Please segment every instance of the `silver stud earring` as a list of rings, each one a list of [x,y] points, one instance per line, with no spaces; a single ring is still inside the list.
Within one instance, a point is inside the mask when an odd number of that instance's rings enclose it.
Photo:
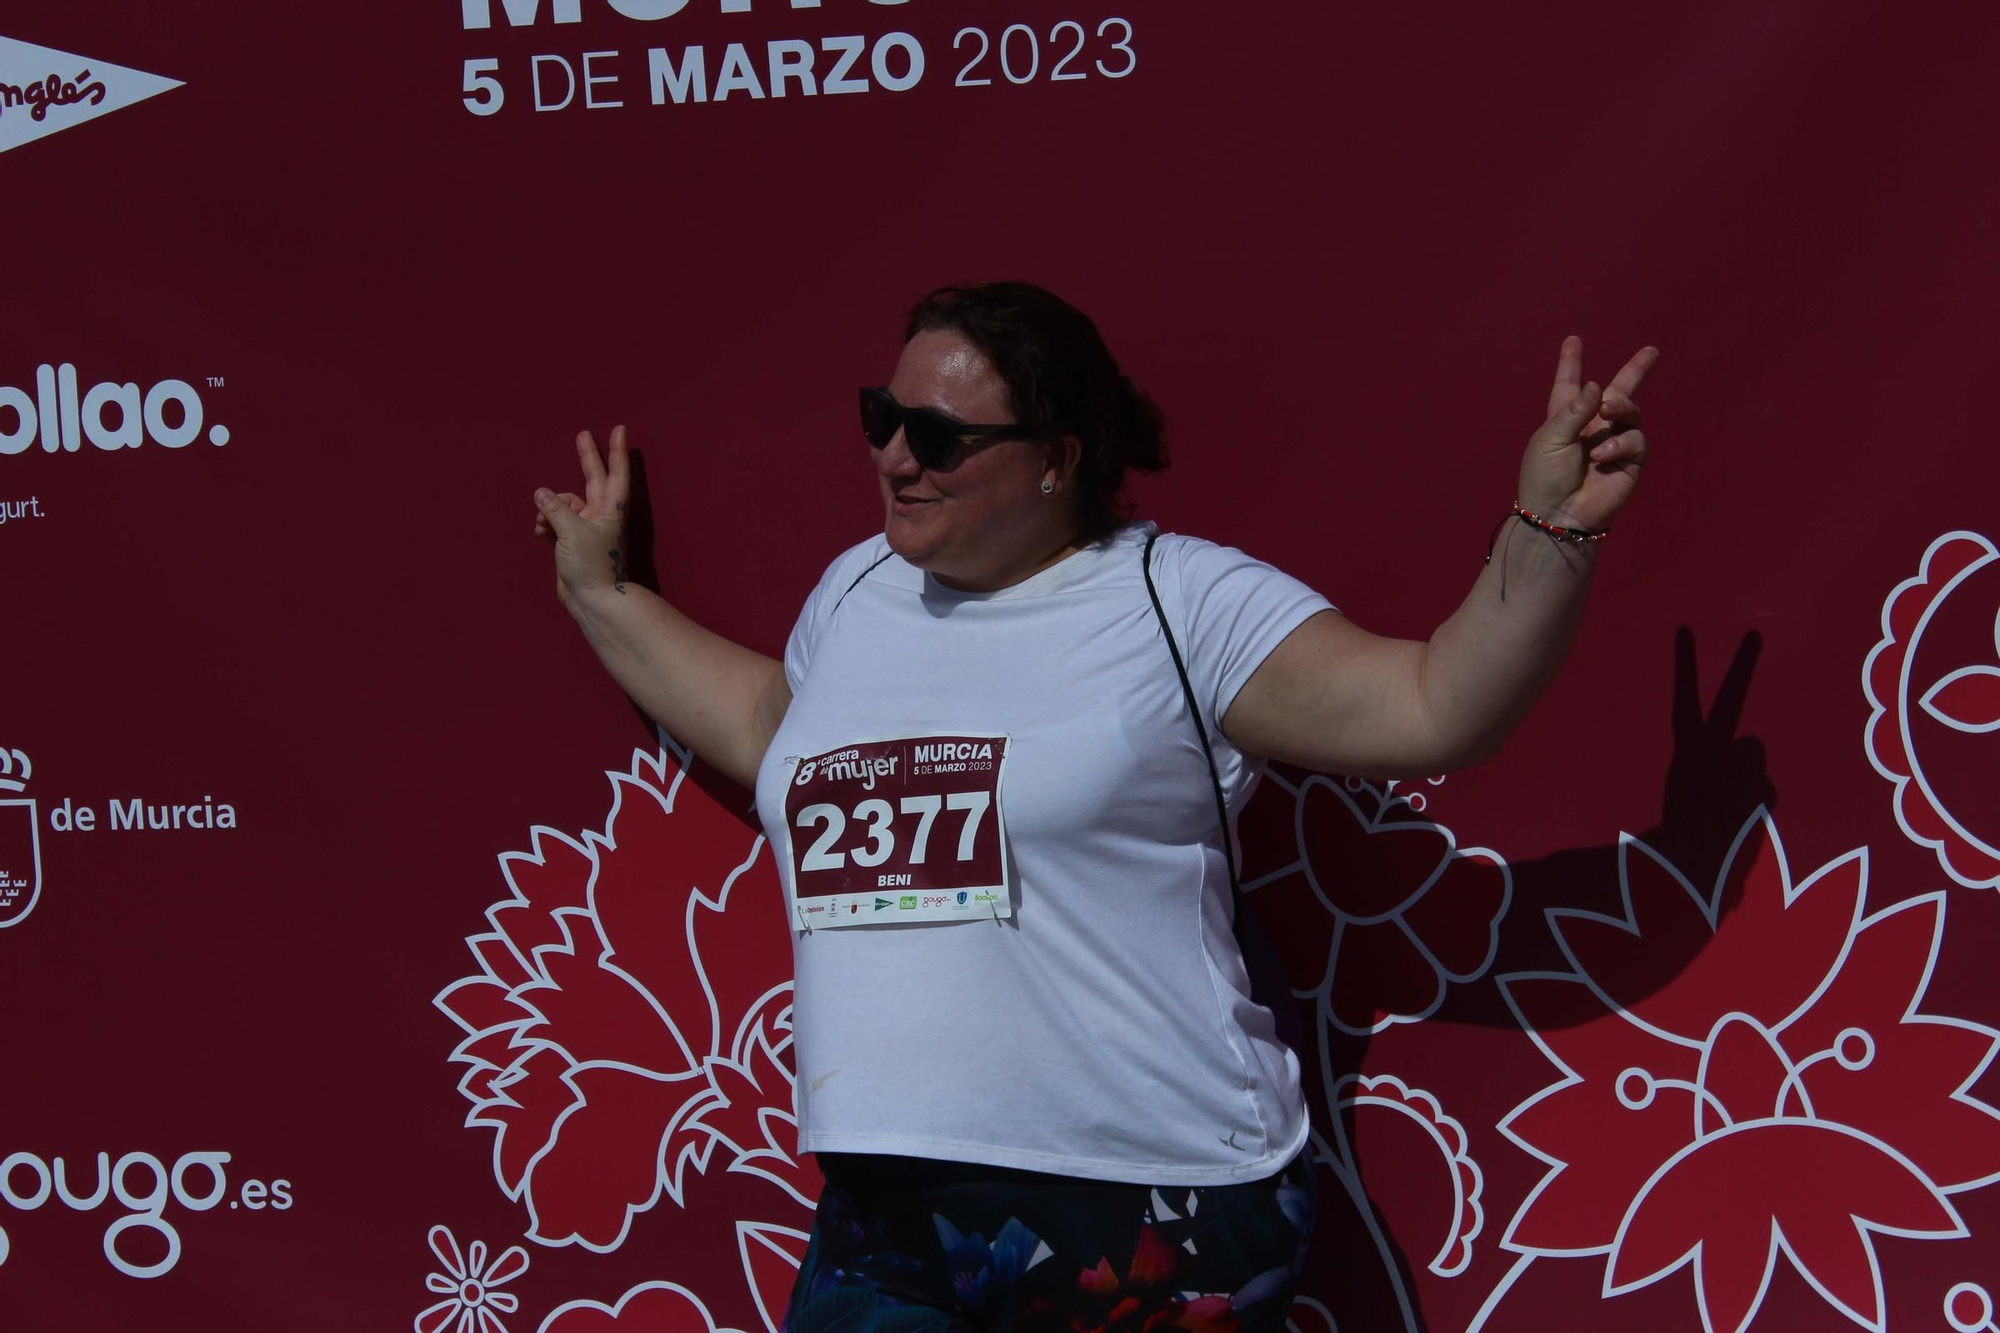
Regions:
[[[1041,482],[1041,492],[1045,495],[1052,494],[1054,489],[1053,479],[1045,478]]]

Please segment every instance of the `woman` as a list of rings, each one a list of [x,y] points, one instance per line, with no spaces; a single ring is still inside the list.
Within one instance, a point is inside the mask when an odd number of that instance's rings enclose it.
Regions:
[[[885,531],[838,557],[806,603],[781,663],[709,633],[620,576],[628,469],[622,427],[611,434],[607,468],[588,433],[579,437],[585,494],[536,493],[538,534],[556,542],[560,595],[615,678],[664,728],[757,795],[796,923],[795,1050],[801,1150],[816,1153],[827,1184],[787,1322],[906,1328],[1282,1327],[1310,1230],[1313,1186],[1299,1068],[1251,992],[1236,939],[1231,825],[1268,757],[1319,770],[1386,776],[1433,775],[1489,756],[1552,676],[1574,631],[1600,536],[1631,494],[1646,454],[1632,395],[1658,354],[1642,349],[1604,390],[1580,382],[1581,341],[1564,341],[1547,421],[1528,441],[1515,506],[1465,604],[1425,642],[1390,641],[1353,626],[1304,585],[1238,552],[1121,520],[1124,471],[1165,466],[1158,414],[1121,373],[1087,317],[1038,287],[1005,283],[934,291],[912,311],[893,379],[861,394]]]

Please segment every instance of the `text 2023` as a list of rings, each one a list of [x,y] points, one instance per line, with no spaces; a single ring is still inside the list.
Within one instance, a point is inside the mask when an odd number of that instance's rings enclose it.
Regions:
[[[1085,80],[1093,67],[1099,76],[1114,79],[1129,76],[1136,67],[1132,25],[1125,18],[1109,17],[1097,24],[1094,41],[1081,23],[1071,20],[1058,21],[1045,39],[1053,62],[1046,77],[1051,81]],[[971,26],[960,29],[953,39],[954,51],[976,42],[976,48],[957,76],[954,87],[991,86],[992,78],[976,72],[991,54],[998,57],[996,63],[1005,80],[1016,85],[1033,82],[1041,73],[1044,39],[1030,26],[1018,22],[1003,29],[996,42],[983,28]]]

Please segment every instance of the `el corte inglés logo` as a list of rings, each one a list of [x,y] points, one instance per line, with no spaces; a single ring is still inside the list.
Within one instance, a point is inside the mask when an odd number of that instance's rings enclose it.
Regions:
[[[15,148],[181,86],[181,82],[120,65],[0,36],[0,152]]]

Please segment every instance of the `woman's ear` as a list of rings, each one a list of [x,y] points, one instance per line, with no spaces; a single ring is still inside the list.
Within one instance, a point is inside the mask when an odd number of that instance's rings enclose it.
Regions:
[[[1081,462],[1082,448],[1079,440],[1073,435],[1066,435],[1049,449],[1049,466],[1054,473],[1057,485],[1067,485],[1072,481]]]

